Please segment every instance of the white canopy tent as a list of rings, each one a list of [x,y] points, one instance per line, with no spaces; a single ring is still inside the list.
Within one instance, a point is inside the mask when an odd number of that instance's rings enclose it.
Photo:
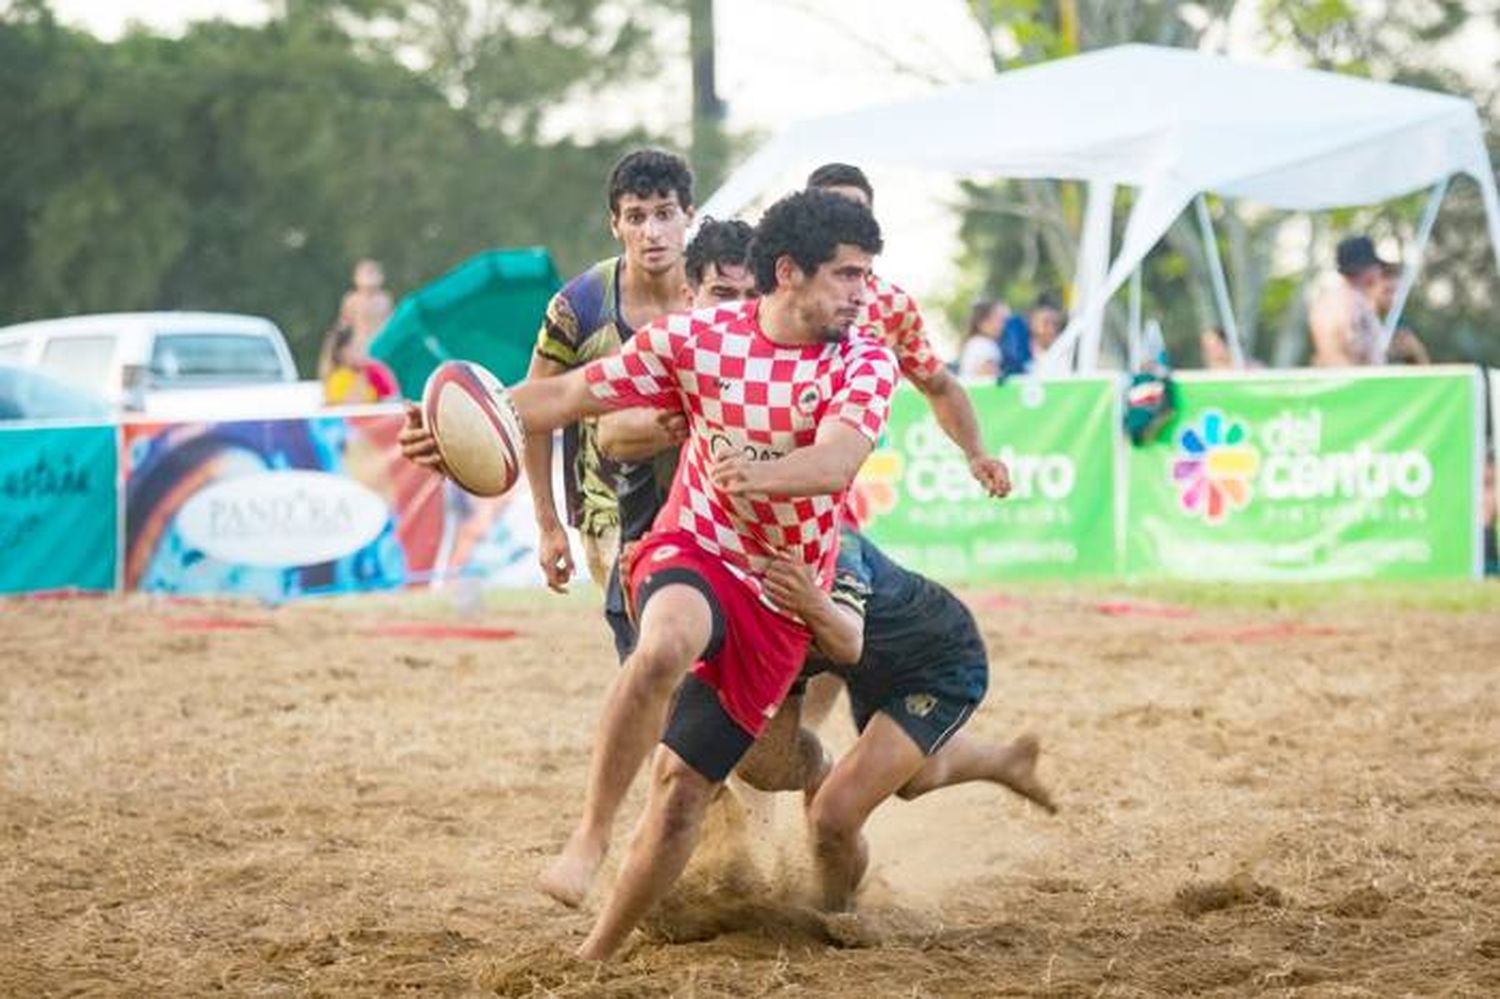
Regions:
[[[780,183],[825,161],[844,161],[870,166],[915,167],[968,175],[1081,180],[1089,183],[1072,319],[1045,362],[1050,369],[1076,354],[1085,369],[1096,364],[1104,307],[1175,220],[1195,200],[1207,241],[1214,289],[1237,360],[1240,348],[1203,193],[1248,199],[1276,209],[1311,210],[1376,203],[1428,187],[1433,190],[1418,238],[1424,245],[1450,177],[1458,172],[1473,176],[1482,192],[1491,244],[1500,268],[1500,204],[1474,104],[1460,97],[1316,71],[1247,64],[1190,50],[1129,44],[1035,66],[916,99],[793,123],[753,155],[702,207],[703,214],[729,218]],[[1112,205],[1119,184],[1137,189],[1119,251],[1110,260]],[[1414,279],[1423,245],[1409,256],[1388,325],[1388,336]]]

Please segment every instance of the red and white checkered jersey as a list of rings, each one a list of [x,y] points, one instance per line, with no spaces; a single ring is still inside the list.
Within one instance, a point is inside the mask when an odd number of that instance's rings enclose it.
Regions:
[[[830,585],[844,493],[804,497],[761,495],[734,497],[716,488],[709,478],[713,455],[736,449],[755,460],[771,460],[813,443],[819,425],[830,420],[844,422],[875,442],[883,431],[898,374],[891,352],[866,336],[806,346],[777,345],[759,327],[757,301],[665,316],[640,329],[618,354],[592,362],[584,369],[591,392],[613,408],[644,406],[682,409],[689,418],[690,432],[680,469],[655,527],[686,530],[706,550],[721,557],[734,573],[756,588],[771,552],[782,551],[817,569],[825,586]]]
[[[925,332],[924,324],[915,299],[898,286],[872,274],[868,281],[864,312],[857,325],[871,333],[894,353],[902,374],[915,384],[925,384],[943,370],[943,364],[936,354]]]

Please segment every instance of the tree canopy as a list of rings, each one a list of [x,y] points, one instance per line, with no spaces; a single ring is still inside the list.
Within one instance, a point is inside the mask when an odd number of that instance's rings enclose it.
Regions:
[[[706,0],[651,0],[627,5],[598,0],[281,0],[263,25],[196,22],[175,38],[138,27],[111,43],[58,23],[45,0],[0,0],[0,235],[0,323],[91,311],[190,307],[270,315],[286,330],[305,372],[359,257],[381,259],[394,293],[409,292],[477,251],[494,246],[544,244],[567,272],[611,251],[602,187],[607,168],[629,145],[672,142],[643,126],[604,134],[566,128],[566,119],[628,83],[651,81],[672,58],[693,60],[695,94],[655,88],[679,105],[645,119],[692,142],[705,188],[722,169],[730,148],[720,126],[723,108],[712,88],[712,4]],[[1494,70],[1466,78],[1445,61],[1443,46],[1483,14],[1456,0],[1424,0],[1376,5],[1328,0],[966,0],[996,72],[1125,41],[1213,48],[1249,13],[1262,44],[1307,65],[1470,94],[1486,111],[1493,103]],[[1359,230],[1407,247],[1425,200],[1420,194],[1395,204],[1312,217],[1212,201],[1238,324],[1253,352],[1275,363],[1298,363],[1305,357],[1304,297],[1309,279],[1328,265],[1337,236]],[[978,295],[1002,295],[1016,308],[1071,281],[1084,197],[1076,184],[1005,182],[960,187],[961,247],[947,304],[955,327]],[[1499,293],[1475,185],[1459,181],[1446,202],[1406,317],[1439,359],[1500,361],[1492,317]],[[1196,329],[1215,320],[1204,249],[1189,217],[1176,226],[1143,267],[1146,315],[1160,318],[1175,356],[1192,364]],[[673,18],[691,25],[689,52],[678,52],[661,27]],[[1107,325],[1118,333],[1124,314],[1118,301]]]
[[[9,140],[0,147],[0,322],[92,311],[195,308],[267,314],[286,330],[305,373],[336,310],[353,262],[364,255],[380,259],[397,294],[421,284],[479,250],[498,245],[545,245],[566,269],[610,252],[602,181],[610,165],[627,146],[660,139],[640,131],[584,141],[543,137],[547,109],[570,95],[652,67],[648,19],[668,4],[622,19],[601,0],[528,1],[475,5],[459,0],[404,3],[399,23],[382,0],[287,0],[267,23],[248,27],[213,21],[191,24],[179,39],[135,29],[113,44],[59,24],[43,0],[20,0],[0,15],[0,128]]]

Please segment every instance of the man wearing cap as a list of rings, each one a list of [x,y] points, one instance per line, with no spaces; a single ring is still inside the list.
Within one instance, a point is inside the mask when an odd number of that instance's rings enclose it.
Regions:
[[[1313,365],[1320,366],[1384,365],[1382,324],[1374,306],[1374,300],[1389,264],[1379,258],[1371,238],[1361,235],[1345,238],[1337,246],[1336,261],[1339,277],[1326,285],[1316,296],[1309,311],[1309,325],[1313,346]]]

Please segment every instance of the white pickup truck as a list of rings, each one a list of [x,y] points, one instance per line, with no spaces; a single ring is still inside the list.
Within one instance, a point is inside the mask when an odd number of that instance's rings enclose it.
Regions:
[[[0,329],[0,364],[39,369],[64,383],[99,396],[115,409],[168,419],[223,419],[301,415],[318,410],[323,400],[318,382],[298,380],[294,362],[281,330],[269,319],[239,314],[203,312],[146,312],[88,315],[23,323]]]

